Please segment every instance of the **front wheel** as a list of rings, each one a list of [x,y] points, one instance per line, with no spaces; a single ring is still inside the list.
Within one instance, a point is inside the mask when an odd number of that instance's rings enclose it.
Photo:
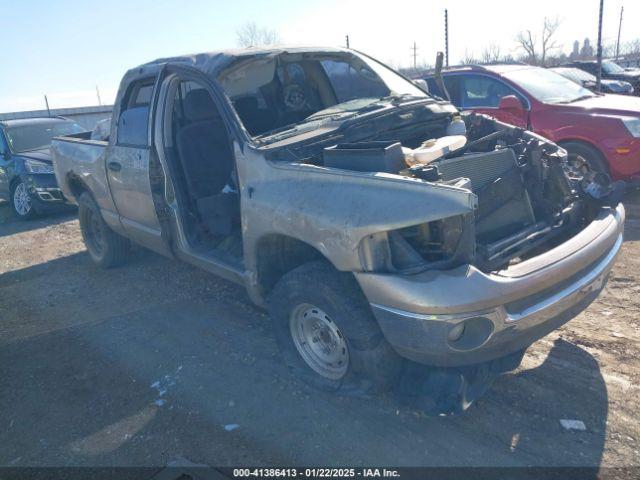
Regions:
[[[33,218],[36,214],[34,205],[34,201],[31,195],[28,191],[27,185],[22,181],[20,180],[12,187],[11,203],[13,208],[13,212],[16,217],[24,220]]]
[[[289,272],[282,277],[269,296],[268,304],[277,342],[283,358],[291,373],[306,383],[325,391],[338,391],[344,393],[366,393],[388,390],[401,374],[404,362],[385,339],[369,307],[368,303],[351,274],[336,271],[333,267],[323,262],[309,262]]]
[[[80,196],[78,201],[79,209],[79,218],[81,231],[85,245],[93,261],[98,265],[104,268],[110,268],[123,264],[126,260],[129,254],[130,248],[130,243],[128,239],[119,235],[110,229],[102,217],[99,208],[90,195],[85,192]]]
[[[605,174],[609,175],[609,169],[606,161],[601,153],[593,147],[580,142],[564,142],[561,146],[568,151],[568,162],[581,171],[584,164],[593,172]]]

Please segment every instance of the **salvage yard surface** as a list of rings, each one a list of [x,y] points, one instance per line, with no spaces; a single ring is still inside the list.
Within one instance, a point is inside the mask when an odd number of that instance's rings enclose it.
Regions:
[[[178,458],[209,465],[289,465],[518,466],[636,466],[640,464],[640,194],[627,196],[626,240],[607,287],[598,300],[569,324],[530,347],[519,370],[500,378],[478,403],[461,416],[429,418],[400,404],[392,395],[370,398],[341,397],[312,390],[290,377],[279,359],[266,314],[251,305],[243,289],[190,266],[139,249],[127,266],[106,271],[95,268],[85,251],[74,213],[23,222],[11,221],[7,204],[0,207],[0,465],[163,466]]]

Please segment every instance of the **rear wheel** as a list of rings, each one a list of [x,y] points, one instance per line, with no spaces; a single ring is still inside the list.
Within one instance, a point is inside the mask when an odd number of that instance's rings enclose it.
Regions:
[[[368,303],[351,274],[339,272],[325,262],[309,262],[284,275],[269,295],[268,304],[277,342],[283,358],[290,371],[301,380],[317,388],[327,391],[339,391],[343,393],[365,393],[388,390],[399,377],[404,367],[404,362],[387,342],[370,310]]]
[[[98,207],[93,199],[89,194],[85,192],[80,197],[78,201],[80,226],[85,245],[93,261],[98,265],[104,268],[114,267],[123,264],[126,260],[129,254],[130,248],[130,241],[112,231],[103,219]]]
[[[17,218],[26,220],[32,218],[37,214],[34,205],[34,201],[28,190],[27,186],[23,181],[19,180],[13,186],[11,194],[11,202],[14,214]]]
[[[568,161],[575,167],[580,169],[581,165],[586,164],[593,172],[606,174],[609,175],[609,169],[606,161],[603,156],[598,150],[591,146],[580,142],[566,142],[561,145],[568,153]]]

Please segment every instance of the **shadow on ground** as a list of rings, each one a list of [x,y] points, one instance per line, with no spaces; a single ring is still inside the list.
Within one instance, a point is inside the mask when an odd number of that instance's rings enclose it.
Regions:
[[[77,218],[77,213],[73,207],[67,207],[59,212],[53,213],[46,215],[42,215],[30,220],[21,220],[16,218],[11,211],[11,206],[6,202],[0,202],[0,237],[42,228],[61,223]]]
[[[608,393],[597,363],[589,353],[572,343],[558,340],[537,367],[501,377],[487,394],[463,416],[428,418],[399,406],[391,397],[346,398],[314,391],[291,379],[280,362],[265,313],[249,305],[241,289],[190,267],[149,254],[139,256],[133,265],[107,272],[93,268],[84,252],[0,276],[0,292],[5,306],[0,351],[0,420],[6,427],[0,434],[0,465],[133,465],[162,466],[177,456],[208,465],[305,465],[323,463],[338,465],[472,466],[599,465],[604,446]],[[588,426],[585,432],[565,431],[559,419],[579,419]]]

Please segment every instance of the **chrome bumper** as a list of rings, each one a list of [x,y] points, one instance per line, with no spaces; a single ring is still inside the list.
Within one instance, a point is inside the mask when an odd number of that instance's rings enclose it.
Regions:
[[[485,274],[469,266],[449,272],[426,272],[411,279],[403,293],[399,295],[398,276],[388,276],[386,293],[378,278],[362,277],[373,274],[356,274],[371,304],[374,313],[386,338],[402,356],[418,362],[444,366],[457,366],[492,360],[524,348],[571,319],[592,302],[603,288],[623,241],[624,208],[620,205],[616,210],[603,211],[594,222],[573,238],[546,253],[503,272]],[[384,298],[380,298],[380,292],[385,292]]]
[[[50,187],[35,187],[34,189],[39,199],[45,202],[61,202],[65,201],[65,199],[60,188]]]

